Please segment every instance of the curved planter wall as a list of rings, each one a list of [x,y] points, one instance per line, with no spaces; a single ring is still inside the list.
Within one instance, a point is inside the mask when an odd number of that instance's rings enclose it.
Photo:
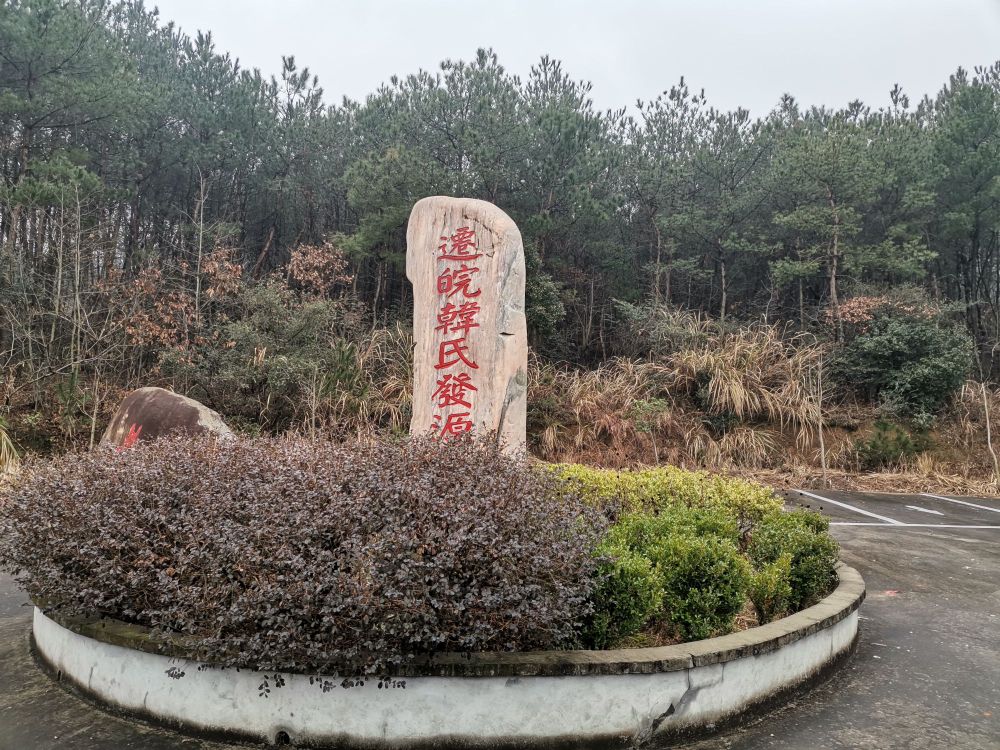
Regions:
[[[142,629],[107,620],[55,620],[36,608],[33,627],[36,649],[43,660],[86,694],[104,704],[183,729],[261,741],[337,747],[510,746],[605,743],[631,746],[660,734],[695,730],[713,725],[802,682],[850,651],[858,630],[858,609],[864,597],[864,583],[857,571],[840,564],[838,588],[819,604],[766,626],[703,641],[658,648],[446,656],[410,669],[411,674],[381,682],[377,677],[360,680],[218,668],[184,658],[183,644],[172,645],[172,655],[160,654]]]

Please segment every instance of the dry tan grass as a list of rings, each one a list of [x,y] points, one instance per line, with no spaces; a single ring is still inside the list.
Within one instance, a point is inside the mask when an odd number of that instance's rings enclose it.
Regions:
[[[6,422],[0,417],[0,480],[7,476],[14,474],[17,470],[20,464],[20,459],[15,446],[7,430]]]
[[[375,329],[367,340],[353,349],[353,368],[362,380],[355,388],[340,390],[330,405],[329,426],[336,431],[353,433],[360,436],[387,429],[393,432],[401,432],[407,430],[412,398],[412,334],[399,324],[390,329]]]
[[[674,375],[674,385],[693,395],[701,394],[702,405],[711,413],[732,415],[744,422],[768,421],[782,428],[794,427],[798,441],[804,445],[812,440],[818,422],[820,411],[813,383],[823,355],[823,348],[802,336],[784,337],[777,326],[756,325],[714,337],[700,348],[682,351],[672,356],[669,363]]]
[[[413,341],[411,332],[398,324],[394,328],[382,330],[373,335],[370,345],[358,358],[358,367],[377,373],[372,385],[376,395],[372,416],[378,424],[387,424],[395,431],[407,430],[412,398],[413,369],[412,364]]]
[[[679,425],[673,406],[667,399],[668,372],[658,364],[621,359],[608,361],[592,371],[562,368],[532,360],[529,367],[529,417],[536,434],[536,448],[543,458],[582,460],[586,457],[603,458],[603,463],[625,465],[636,462],[636,453],[648,454],[653,461],[661,458],[658,440],[678,429]]]
[[[963,385],[954,401],[951,413],[941,420],[941,433],[944,443],[953,448],[948,457],[951,462],[966,466],[966,472],[975,471],[991,474],[994,481],[1000,483],[1000,416],[1000,390],[970,380]]]
[[[659,305],[638,307],[617,301],[617,313],[625,323],[626,337],[617,343],[616,349],[621,355],[644,358],[648,355],[655,359],[663,359],[672,352],[690,348],[720,334],[723,330],[718,321],[701,312],[688,310],[666,305]]]
[[[780,450],[775,432],[764,428],[741,426],[727,431],[718,442],[719,454],[734,465],[739,466],[756,468],[773,466]]]
[[[694,321],[690,335],[697,345],[648,361],[610,359],[593,370],[582,371],[532,363],[529,391],[529,409],[537,453],[549,460],[586,461],[611,467],[664,462],[709,468],[774,466],[788,452],[781,447],[790,437],[800,450],[808,450],[814,440],[821,412],[815,387],[823,350],[799,336],[785,340],[776,326],[759,325],[725,333]]]
[[[694,344],[649,361],[612,358],[593,370],[583,371],[532,362],[529,392],[529,437],[537,454],[546,460],[575,461],[614,467],[667,463],[730,472],[768,481],[779,487],[824,487],[818,432],[822,415],[828,484],[834,488],[887,491],[924,491],[989,495],[998,494],[986,438],[986,412],[990,417],[991,437],[1000,445],[1000,391],[987,389],[985,409],[981,385],[970,382],[960,392],[950,413],[942,416],[931,437],[932,449],[891,470],[875,473],[858,472],[855,442],[878,416],[873,406],[831,400],[832,386],[822,381],[825,349],[803,336],[785,337],[776,326],[754,325],[727,332],[697,325],[681,334]],[[683,320],[670,322],[671,336],[682,327]]]

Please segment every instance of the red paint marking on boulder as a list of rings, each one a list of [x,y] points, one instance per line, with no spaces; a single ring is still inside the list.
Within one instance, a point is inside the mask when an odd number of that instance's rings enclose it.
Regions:
[[[151,440],[168,433],[175,432],[190,434],[215,433],[221,435],[232,435],[231,431],[219,414],[195,400],[162,388],[144,387],[129,393],[120,404],[100,442],[100,446],[127,449],[142,441]]]

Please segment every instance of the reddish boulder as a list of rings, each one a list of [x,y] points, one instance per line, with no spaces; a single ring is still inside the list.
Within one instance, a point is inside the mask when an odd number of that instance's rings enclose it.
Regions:
[[[131,392],[122,400],[100,442],[101,447],[129,447],[138,441],[154,439],[169,432],[179,431],[190,434],[215,433],[221,435],[232,435],[231,431],[219,414],[195,400],[162,388],[154,387],[144,387]]]

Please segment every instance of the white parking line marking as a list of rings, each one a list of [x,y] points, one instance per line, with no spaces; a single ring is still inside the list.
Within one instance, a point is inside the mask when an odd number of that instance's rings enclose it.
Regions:
[[[823,502],[842,507],[860,514],[875,518],[893,525],[906,525],[901,522],[891,518],[870,512],[856,507],[849,504],[834,500],[803,490],[798,490],[799,493]]]
[[[905,505],[906,508],[921,512],[942,516],[944,515],[942,512],[921,507],[922,506],[909,505]]]
[[[898,523],[890,525],[903,528],[934,528],[957,529],[1000,529],[1000,525],[970,525],[948,524],[928,524]],[[868,522],[830,522],[830,526],[854,526],[877,527],[886,527],[891,524]]]
[[[928,493],[921,493],[922,496],[933,498],[966,506],[979,509],[1000,513],[1000,508],[992,507],[971,503],[969,502],[932,494]]]

